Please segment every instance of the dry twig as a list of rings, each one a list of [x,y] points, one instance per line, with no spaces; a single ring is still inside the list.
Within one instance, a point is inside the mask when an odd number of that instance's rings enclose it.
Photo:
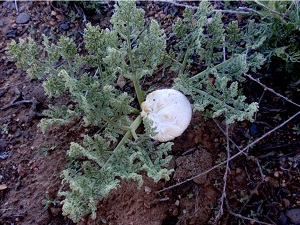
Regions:
[[[216,216],[214,220],[214,224],[217,224],[219,220],[223,214],[224,201],[226,200],[226,195],[227,181],[229,170],[230,170],[229,165],[229,160],[226,160],[226,167],[225,172],[223,177],[223,181],[224,181],[222,193],[220,201],[221,201],[220,206],[220,207]],[[230,157],[230,150],[229,141],[230,143],[229,136],[229,126],[230,125],[226,124],[226,141],[227,159],[231,158]]]
[[[300,105],[296,103],[284,96],[276,92],[272,89],[268,87],[264,84],[259,81],[259,80],[252,77],[251,75],[244,73],[245,77],[246,76],[257,83],[261,86],[266,90],[270,91],[271,92],[279,97],[280,97],[287,101],[288,102],[297,106],[300,107]]]
[[[24,83],[29,82],[32,80],[30,79],[14,84],[5,86],[0,88],[0,90],[6,89],[12,87],[17,86]]]
[[[232,215],[241,219],[250,221],[254,222],[258,224],[270,225],[274,225],[274,223],[268,223],[264,222],[251,218],[243,216],[232,211],[232,210],[229,205],[227,198],[226,201],[225,201],[228,212]]]

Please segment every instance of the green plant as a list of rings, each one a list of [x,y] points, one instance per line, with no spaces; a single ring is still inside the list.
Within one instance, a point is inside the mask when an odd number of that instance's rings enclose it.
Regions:
[[[287,64],[292,63],[299,62],[300,60],[299,42],[300,26],[299,1],[264,1],[262,2],[256,1],[254,2],[250,2],[254,7],[259,8],[260,16],[261,18],[259,26],[261,26],[263,31],[260,36],[265,37],[261,50],[266,56],[268,63],[274,55],[284,60]]]
[[[2,136],[3,134],[7,135],[9,133],[8,124],[3,124],[1,127],[1,132]]]
[[[38,149],[38,153],[41,154],[48,155],[49,152],[55,150],[56,146],[56,145],[49,146],[48,143],[47,145],[43,147]]]
[[[109,2],[108,0],[104,0],[90,1],[74,1],[67,0],[63,1],[60,1],[54,2],[60,6],[60,7],[65,8],[69,7],[69,6],[74,4],[78,6],[83,8],[86,11],[90,10],[91,11],[96,11],[96,13],[100,14],[102,9],[103,9],[103,6],[108,4]]]
[[[222,22],[222,17],[221,13],[212,13],[212,7],[209,3],[204,1],[200,5],[196,13],[192,13],[191,9],[187,8],[184,14],[184,19],[178,19],[174,26],[174,32],[181,41],[175,47],[178,53],[170,52],[171,56],[176,55],[176,61],[172,65],[172,69],[178,72],[178,77],[175,81],[174,87],[193,98],[194,102],[194,110],[205,111],[206,116],[215,117],[224,115],[228,124],[232,123],[237,120],[252,120],[253,113],[258,110],[258,105],[256,102],[249,104],[245,102],[246,98],[238,86],[245,81],[243,74],[248,71],[256,72],[264,62],[264,57],[254,50],[261,45],[261,41],[253,38],[254,34],[260,32],[256,28],[254,21],[249,21],[247,27],[244,31],[239,28],[236,21],[230,22],[226,28]],[[188,70],[191,64],[196,62],[206,68],[199,73],[194,75]],[[241,47],[239,43],[243,41],[246,43],[246,47]]]
[[[115,4],[115,12],[111,20],[113,29],[100,30],[98,26],[88,24],[84,32],[84,43],[88,54],[79,55],[75,41],[63,35],[56,44],[52,43],[44,36],[43,46],[39,46],[31,39],[17,43],[13,41],[8,45],[9,53],[13,59],[34,78],[44,79],[43,85],[48,96],[56,98],[65,95],[70,97],[74,108],[63,105],[51,105],[44,113],[48,118],[42,119],[39,125],[44,133],[49,126],[71,123],[70,122],[83,119],[87,127],[91,125],[99,127],[99,132],[92,136],[85,135],[82,144],[72,142],[67,154],[71,162],[62,173],[63,182],[68,184],[69,189],[58,193],[66,198],[62,201],[63,213],[76,222],[90,212],[95,219],[98,200],[107,196],[112,189],[119,188],[120,179],[135,180],[140,188],[143,181],[140,171],[146,171],[147,175],[157,181],[161,179],[169,180],[173,170],[165,168],[172,157],[167,153],[171,150],[172,142],[155,145],[150,141],[153,131],[150,120],[144,119],[144,133],[137,134],[136,130],[141,125],[140,106],[144,99],[146,89],[140,85],[140,80],[146,76],[151,77],[160,63],[167,63],[179,74],[173,87],[191,96],[194,102],[194,110],[204,111],[212,117],[224,116],[228,123],[245,119],[252,120],[253,113],[259,109],[257,103],[246,103],[239,86],[244,80],[243,73],[257,70],[264,61],[262,55],[255,52],[262,42],[252,38],[257,30],[251,20],[246,31],[240,30],[234,21],[224,28],[220,13],[213,13],[211,4],[202,0],[196,14],[187,9],[183,20],[179,19],[173,27],[179,41],[174,50],[166,53],[165,33],[154,20],[145,26],[144,11],[135,7],[135,1],[121,1]],[[130,94],[116,88],[115,82],[120,75],[132,82],[135,92]],[[190,65],[196,61],[204,65],[205,69],[194,76],[189,71]],[[245,49],[238,44],[242,39],[247,43]]]
[[[294,127],[292,129],[294,134],[299,135],[300,135],[300,124],[296,124],[298,125],[294,125]]]
[[[51,200],[49,195],[47,193],[46,195],[46,199],[43,200],[42,203],[44,206],[44,210],[47,210],[51,205],[56,206],[60,204],[60,201],[58,200]]]

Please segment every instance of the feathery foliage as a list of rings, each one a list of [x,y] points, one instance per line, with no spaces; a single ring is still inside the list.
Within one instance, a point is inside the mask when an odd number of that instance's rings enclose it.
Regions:
[[[272,57],[275,56],[280,58],[284,60],[287,64],[292,63],[299,62],[300,60],[299,42],[300,28],[300,22],[299,1],[265,1],[261,2],[248,2],[255,8],[259,9],[260,14],[255,16],[261,16],[261,22],[257,26],[261,26],[261,31],[260,36],[265,38],[262,46],[261,47],[261,52],[266,55],[267,62],[270,62]]]
[[[213,13],[211,3],[202,0],[196,13],[191,13],[191,9],[186,9],[184,20],[179,19],[174,26],[174,33],[184,41],[178,43],[176,47],[179,51],[177,61],[181,62],[177,68],[173,67],[179,74],[175,82],[174,86],[186,94],[191,95],[194,101],[194,110],[202,111],[206,110],[206,114],[215,117],[224,115],[228,123],[245,120],[252,120],[253,113],[258,110],[258,103],[253,103],[249,104],[245,102],[246,98],[239,89],[239,83],[244,81],[243,73],[250,71],[248,70],[256,71],[264,62],[264,56],[252,50],[254,45],[259,45],[259,43],[254,43],[248,35],[258,31],[252,27],[253,21],[249,21],[249,30],[244,31],[240,30],[235,21],[231,23],[225,28],[222,22],[222,17],[220,13]],[[196,60],[206,69],[195,75],[191,75],[188,69],[190,63]],[[246,41],[246,48],[239,47],[241,41]]]

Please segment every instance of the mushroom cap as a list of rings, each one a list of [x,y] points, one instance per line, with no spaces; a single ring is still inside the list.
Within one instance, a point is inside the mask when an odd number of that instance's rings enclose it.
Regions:
[[[181,135],[185,130],[188,126],[191,120],[192,114],[192,108],[190,103],[186,96],[179,91],[172,89],[160,89],[152,92],[148,94],[145,101],[141,105],[142,110],[141,117],[150,119],[153,123],[152,127],[155,128],[156,135],[152,138],[157,141],[164,142],[169,141]]]

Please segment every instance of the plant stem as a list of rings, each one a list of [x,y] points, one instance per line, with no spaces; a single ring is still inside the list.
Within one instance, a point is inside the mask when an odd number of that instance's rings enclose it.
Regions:
[[[225,61],[223,61],[223,62],[219,64],[214,66],[215,69],[218,69],[227,64],[237,58],[235,57],[233,57]],[[205,73],[208,71],[206,70],[211,68],[207,68],[207,69],[203,71],[198,74],[197,74],[190,78],[190,80],[195,81]]]
[[[141,87],[139,83],[138,77],[136,73],[136,69],[134,67],[134,60],[133,60],[131,44],[130,37],[130,26],[128,26],[127,31],[127,38],[128,52],[130,64],[131,70],[133,74],[132,79],[134,86],[136,94],[138,99],[139,105],[141,105],[141,104],[144,100],[143,91],[142,93]],[[128,25],[130,20],[129,15],[128,20]]]
[[[140,84],[139,83],[138,79],[134,78],[133,81],[136,94],[138,99],[138,100],[140,106],[144,100],[144,96],[142,91],[141,88]]]
[[[181,68],[179,72],[179,75],[182,75],[186,66],[187,62],[188,59],[190,54],[189,55],[189,50],[188,49],[190,48],[187,48],[183,61],[183,64],[182,62]]]
[[[138,128],[142,121],[142,117],[139,115],[132,123],[130,126],[131,130],[127,131],[126,133],[118,144],[115,148],[113,152],[115,153],[105,162],[105,163],[102,168],[102,170],[103,170],[107,169],[105,167],[107,164],[108,166],[110,161],[115,159],[114,157],[122,148],[125,144],[128,139],[134,134],[135,136],[135,130]]]
[[[127,140],[137,128],[138,128],[142,121],[142,117],[139,115],[133,122],[130,126],[131,130],[126,132],[126,133],[119,143],[114,150],[114,152],[120,151],[118,150],[125,144]]]

